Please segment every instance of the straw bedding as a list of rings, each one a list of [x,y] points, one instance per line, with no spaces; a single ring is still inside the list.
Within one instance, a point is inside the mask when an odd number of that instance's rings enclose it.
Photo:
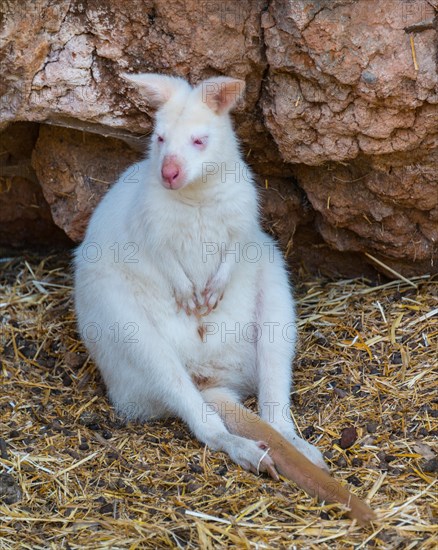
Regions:
[[[147,424],[125,423],[110,408],[100,376],[76,334],[72,300],[72,279],[68,256],[60,255],[44,258],[31,255],[2,260],[0,280],[1,352],[0,435],[0,549],[82,548],[353,548],[435,548],[438,537],[436,472],[438,329],[438,281],[427,276],[378,284],[358,279],[333,282],[321,279],[305,280],[296,286],[299,311],[300,344],[296,360],[293,413],[302,434],[324,451],[334,476],[348,484],[357,495],[368,500],[379,515],[379,521],[365,529],[356,526],[338,506],[320,504],[285,479],[278,482],[243,471],[221,453],[213,452],[196,442],[182,423],[174,419]]]

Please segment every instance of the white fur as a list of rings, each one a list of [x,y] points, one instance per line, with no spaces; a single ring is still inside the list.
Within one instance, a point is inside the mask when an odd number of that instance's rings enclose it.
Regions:
[[[102,374],[111,400],[119,413],[131,418],[149,419],[174,414],[185,421],[198,439],[213,448],[227,452],[234,461],[246,468],[257,470],[265,452],[256,442],[229,434],[219,416],[207,405],[216,391],[227,394],[229,399],[241,400],[250,395],[258,395],[260,414],[317,464],[324,465],[319,451],[296,435],[289,413],[291,369],[295,346],[294,305],[283,258],[271,238],[260,229],[256,189],[239,150],[228,112],[239,98],[227,93],[242,82],[231,79],[211,79],[208,84],[226,92],[206,102],[204,83],[193,89],[182,79],[153,75],[124,76],[158,107],[148,156],[123,174],[94,211],[84,240],[75,253],[75,300],[79,331]],[[181,169],[180,189],[166,189],[161,173],[164,159],[171,157]],[[207,138],[201,149],[192,141],[197,137]],[[193,382],[209,379],[208,390]],[[258,324],[257,339],[251,329]]]

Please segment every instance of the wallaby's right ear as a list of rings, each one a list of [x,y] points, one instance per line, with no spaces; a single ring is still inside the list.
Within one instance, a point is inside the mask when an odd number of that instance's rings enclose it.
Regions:
[[[158,108],[168,101],[173,95],[182,89],[190,88],[189,84],[182,78],[152,73],[132,74],[122,72],[121,77],[137,87],[140,93],[148,102],[152,106]]]

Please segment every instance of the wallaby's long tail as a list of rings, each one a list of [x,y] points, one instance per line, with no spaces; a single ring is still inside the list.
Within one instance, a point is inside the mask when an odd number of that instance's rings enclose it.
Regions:
[[[276,468],[280,474],[296,483],[299,487],[305,490],[309,495],[314,496],[323,501],[341,503],[350,509],[349,514],[361,524],[365,524],[376,519],[375,514],[367,504],[349,491],[327,473],[312,463],[279,433],[256,414],[239,404],[225,400],[215,400],[218,406],[218,412],[230,433],[258,441],[263,440],[269,445],[269,454],[275,463]]]

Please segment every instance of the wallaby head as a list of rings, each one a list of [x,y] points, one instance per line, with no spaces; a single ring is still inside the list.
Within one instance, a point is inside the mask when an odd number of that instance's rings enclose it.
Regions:
[[[150,154],[150,162],[157,178],[164,187],[171,190],[181,189],[190,184],[207,184],[208,168],[213,163],[221,163],[231,155],[238,154],[237,144],[232,128],[229,113],[243,93],[245,84],[242,80],[225,77],[216,77],[204,81],[195,87],[190,86],[184,79],[156,74],[141,74],[133,75],[124,73],[123,77],[138,88],[139,92],[153,107],[157,108],[154,132],[151,137]]]

